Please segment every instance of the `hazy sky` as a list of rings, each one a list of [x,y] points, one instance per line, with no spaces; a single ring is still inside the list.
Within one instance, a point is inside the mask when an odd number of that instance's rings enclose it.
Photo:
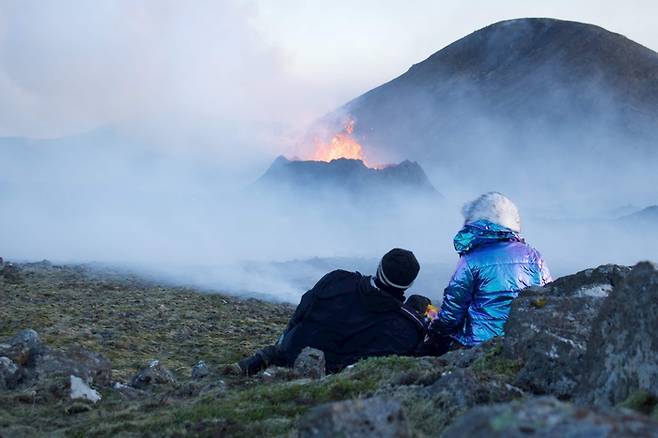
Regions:
[[[548,16],[596,23],[653,48],[658,48],[658,33],[655,29],[658,2],[652,1],[438,1],[345,0],[319,1],[287,0],[197,0],[185,2],[172,0],[0,0],[0,135],[48,137],[67,135],[104,125],[121,124],[159,134],[167,140],[198,144],[283,144],[303,130],[310,121],[350,99],[398,75],[451,42],[486,25],[504,19],[529,16]]]
[[[621,2],[605,0],[497,0],[439,0],[370,0],[350,1],[258,0],[255,9],[254,25],[259,29],[264,39],[287,54],[288,67],[298,75],[338,91],[336,103],[354,96],[395,77],[407,70],[413,64],[419,62],[450,43],[486,25],[506,19],[526,17],[550,17],[596,24],[626,36],[653,49],[658,49],[658,31],[655,25],[655,18],[658,14],[658,2],[647,0]]]

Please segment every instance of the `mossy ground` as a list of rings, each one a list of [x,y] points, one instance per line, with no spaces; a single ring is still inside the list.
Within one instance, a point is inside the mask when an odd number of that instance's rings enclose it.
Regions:
[[[128,382],[131,376],[153,359],[158,359],[176,375],[179,385],[175,388],[158,388],[133,398],[111,388],[100,388],[103,399],[89,410],[87,405],[61,398],[35,397],[35,387],[0,393],[0,436],[213,436],[217,434],[251,436],[293,436],[296,422],[309,408],[324,402],[368,396],[390,385],[420,385],[436,380],[441,369],[433,360],[393,357],[368,359],[343,372],[318,381],[292,380],[284,372],[277,378],[267,380],[263,375],[251,378],[223,376],[219,373],[220,365],[233,362],[274,341],[284,328],[294,308],[288,305],[240,299],[219,294],[209,294],[190,289],[159,286],[122,273],[101,272],[80,267],[24,266],[21,282],[11,283],[0,280],[0,340],[12,336],[21,329],[33,328],[47,345],[64,348],[76,345],[101,353],[111,360],[114,380]],[[191,382],[189,369],[199,360],[205,360],[212,373],[200,382]]]

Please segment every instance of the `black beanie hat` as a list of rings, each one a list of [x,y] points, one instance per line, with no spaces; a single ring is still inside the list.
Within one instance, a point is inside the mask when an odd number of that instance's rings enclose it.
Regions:
[[[401,290],[406,290],[412,285],[417,276],[420,269],[419,263],[412,252],[404,249],[394,248],[383,256],[379,265],[377,272],[377,280],[386,287]]]

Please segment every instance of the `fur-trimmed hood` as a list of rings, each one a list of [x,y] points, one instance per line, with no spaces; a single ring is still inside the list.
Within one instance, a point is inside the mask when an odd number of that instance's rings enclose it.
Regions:
[[[490,192],[482,195],[476,199],[464,205],[462,211],[466,224],[472,223],[481,220],[485,220],[509,229],[517,233],[521,231],[521,219],[517,207],[509,198],[498,192]]]

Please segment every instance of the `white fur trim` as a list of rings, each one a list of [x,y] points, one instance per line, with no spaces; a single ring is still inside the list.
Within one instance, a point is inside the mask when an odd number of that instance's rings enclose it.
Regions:
[[[490,192],[482,195],[476,199],[464,205],[462,209],[462,213],[465,219],[465,223],[470,223],[479,220],[487,220],[517,232],[521,232],[521,219],[517,207],[509,198],[498,192]]]

